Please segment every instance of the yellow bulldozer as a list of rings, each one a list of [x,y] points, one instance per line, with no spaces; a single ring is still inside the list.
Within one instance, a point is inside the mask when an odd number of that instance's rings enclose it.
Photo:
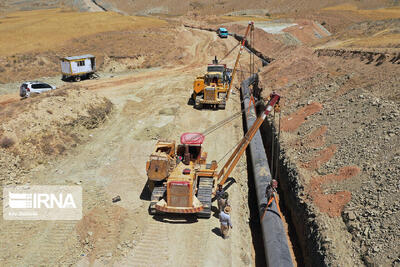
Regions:
[[[177,214],[197,214],[198,217],[207,218],[211,217],[212,193],[218,184],[223,185],[234,168],[250,142],[266,117],[278,103],[280,96],[274,93],[271,96],[263,114],[259,116],[238,145],[235,150],[220,171],[217,171],[218,166],[216,161],[214,160],[207,164],[207,153],[203,151],[202,146],[205,136],[200,133],[185,133],[181,135],[180,144],[176,147],[174,141],[158,141],[155,150],[150,156],[149,160],[146,165],[148,180],[148,186],[151,192],[151,200],[149,208],[149,213],[153,215],[158,214],[172,213]]]
[[[206,105],[210,106],[216,109],[225,109],[227,100],[228,100],[230,95],[232,86],[239,60],[245,45],[246,39],[250,31],[254,31],[254,23],[250,22],[247,28],[238,53],[233,70],[226,67],[226,64],[219,64],[216,55],[212,64],[207,65],[207,71],[205,75],[196,78],[193,85],[193,92],[191,97],[196,109],[202,109]]]
[[[212,64],[207,65],[207,73],[203,76],[197,77],[194,82],[192,98],[196,109],[202,109],[204,105],[209,105],[215,108],[225,109],[227,97],[227,93],[229,88],[229,84],[231,80],[230,71],[231,70],[227,69],[225,64],[219,64],[216,56]]]
[[[217,165],[214,161],[210,164],[206,164],[207,153],[203,151],[201,145],[204,139],[203,135],[199,133],[186,133],[181,136],[181,144],[177,146],[175,151],[175,141],[158,141],[155,150],[150,156],[147,166],[148,185],[152,193],[149,213],[154,215],[157,211],[161,212],[180,213],[196,213],[201,217],[207,217],[211,212],[211,194],[213,183],[213,178]],[[165,193],[167,197],[164,197]]]

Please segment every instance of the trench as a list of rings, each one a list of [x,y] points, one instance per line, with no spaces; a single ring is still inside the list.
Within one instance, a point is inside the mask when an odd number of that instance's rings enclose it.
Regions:
[[[280,143],[277,130],[271,120],[266,119],[260,128],[261,135],[263,140],[264,147],[271,169],[272,176],[277,178],[278,182],[278,191],[280,198],[280,208],[286,220],[288,227],[288,235],[291,242],[298,266],[325,266],[329,265],[325,261],[323,250],[323,246],[321,246],[320,237],[318,226],[315,220],[315,215],[310,206],[306,204],[302,198],[304,189],[299,180],[299,176],[296,167],[290,161]],[[274,151],[272,155],[272,147],[274,143]],[[272,158],[275,162],[271,162]]]
[[[257,195],[263,189],[265,193],[265,188],[258,188],[261,184],[255,180],[263,177],[254,173],[254,160],[250,152],[250,146],[246,149],[248,176],[248,186],[249,190],[248,203],[250,214],[250,228],[252,237],[252,241],[255,252],[255,260],[256,266],[268,266],[268,262],[273,266],[290,266],[290,260],[279,260],[279,255],[274,255],[268,250],[274,247],[272,243],[284,243],[283,238],[289,238],[294,255],[292,262],[298,266],[329,266],[324,257],[324,247],[321,243],[321,238],[318,225],[315,219],[315,214],[307,204],[301,198],[304,194],[304,188],[299,181],[299,175],[295,166],[290,161],[286,155],[285,151],[281,146],[276,129],[272,122],[267,118],[261,126],[259,130],[262,140],[262,145],[267,158],[269,166],[265,166],[268,172],[271,165],[274,169],[269,176],[278,178],[279,207],[286,222],[288,229],[288,233],[283,233],[282,229],[279,225],[274,227],[262,225],[260,214],[260,204]],[[275,60],[263,54],[253,47],[252,48],[246,40],[245,47],[263,61],[263,67]],[[270,242],[275,237],[267,236],[262,229],[268,228],[280,231],[280,241],[275,240]],[[198,27],[189,25],[184,25],[185,27],[215,32],[215,29]],[[245,134],[247,130],[247,118],[243,112],[243,127]],[[233,33],[232,36],[239,41],[243,40],[242,36]],[[243,94],[241,91],[242,103],[242,111],[245,107]],[[288,252],[284,251],[281,256],[287,257]],[[280,253],[280,250],[275,247],[273,251]],[[272,143],[274,143],[274,153],[272,153]],[[272,157],[276,163],[272,165],[271,161]]]
[[[255,135],[247,149],[248,183],[249,192],[248,203],[250,211],[250,229],[252,233],[252,240],[255,252],[255,260],[256,266],[326,266],[324,259],[323,247],[319,241],[321,240],[315,218],[315,214],[302,199],[304,189],[298,180],[299,176],[295,166],[291,164],[279,142],[276,129],[272,122],[273,113],[271,113],[261,126],[258,134]],[[251,90],[258,96],[258,75],[253,75],[241,83],[242,110],[247,110],[250,103],[249,99]],[[267,200],[264,195],[267,186],[273,178],[278,180],[279,201],[273,201],[271,206],[266,206]],[[243,113],[243,127],[245,132],[253,124],[257,114],[252,110]],[[264,112],[266,107],[260,103],[257,113]],[[283,218],[279,217],[280,212]]]
[[[272,179],[270,170],[260,131],[257,132],[247,138],[252,138],[247,151],[248,155],[249,183],[250,192],[249,197],[256,197],[256,202],[249,201],[249,208],[252,214],[257,214],[259,215],[252,218],[253,225],[251,225],[252,236],[256,237],[253,241],[256,255],[255,256],[257,266],[274,266],[289,267],[294,266],[295,258],[290,249],[287,234],[285,230],[285,219],[283,219],[278,206],[279,201],[276,198],[268,199],[266,195],[266,190]],[[251,108],[250,96],[252,91],[260,92],[258,91],[258,75],[252,75],[241,83],[241,95],[243,106],[247,112],[244,112],[244,129],[251,127],[258,122],[257,116],[254,108]],[[259,254],[263,249],[265,264],[258,260],[262,258]],[[250,85],[254,87],[251,91]]]
[[[246,162],[248,177],[248,205],[250,213],[249,225],[251,230],[252,242],[254,250],[255,262],[256,266],[260,267],[263,266],[267,266],[265,251],[263,241],[263,236],[258,233],[262,233],[260,221],[260,216],[258,208],[257,197],[256,198],[255,178],[253,170],[251,167],[251,154],[248,147],[246,150]],[[247,127],[246,118],[244,114],[242,114],[242,122],[243,126],[244,134],[246,133],[248,129]],[[244,110],[244,104],[242,100],[241,106],[242,110]]]

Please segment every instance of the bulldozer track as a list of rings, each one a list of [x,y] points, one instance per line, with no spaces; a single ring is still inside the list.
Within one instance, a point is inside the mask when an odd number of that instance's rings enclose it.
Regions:
[[[203,205],[203,211],[197,213],[198,217],[201,218],[210,218],[211,214],[211,209],[212,203],[211,205],[212,196],[213,182],[213,178],[205,177],[200,177],[198,189],[197,197],[199,200]]]
[[[59,222],[55,222],[47,223],[46,229],[37,233],[36,236],[35,241],[41,240],[40,241],[41,246],[35,248],[31,247],[27,250],[24,250],[23,256],[21,259],[25,262],[29,262],[28,266],[54,266],[58,265],[65,254],[69,252],[67,244],[68,238],[72,235],[75,230],[75,226],[76,222]],[[20,235],[26,231],[26,226],[24,227],[15,227],[13,233]],[[71,258],[71,262],[63,262],[63,264],[69,265],[74,263],[74,259]]]
[[[204,266],[204,262],[207,258],[205,254],[205,249],[198,249],[207,247],[208,237],[210,230],[209,228],[210,220],[200,220],[195,223],[197,226],[186,230],[191,231],[187,234],[190,241],[185,242],[187,251],[193,251],[196,253],[186,254],[181,256],[184,258],[180,258],[181,266],[187,267]]]
[[[149,214],[153,215],[157,213],[156,212],[155,206],[158,201],[163,197],[166,190],[166,187],[162,185],[160,186],[155,186],[152,193],[151,198],[151,200],[149,208]]]
[[[121,264],[118,264],[118,266],[141,266],[139,267],[148,266],[168,266],[169,257],[168,232],[168,228],[165,223],[156,221],[151,218],[146,230],[142,237],[133,250],[127,256]]]

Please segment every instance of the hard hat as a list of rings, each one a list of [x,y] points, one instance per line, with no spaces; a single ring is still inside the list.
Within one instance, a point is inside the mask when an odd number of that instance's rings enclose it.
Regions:
[[[231,209],[231,207],[230,206],[226,206],[224,209],[224,212],[228,214],[230,213]]]

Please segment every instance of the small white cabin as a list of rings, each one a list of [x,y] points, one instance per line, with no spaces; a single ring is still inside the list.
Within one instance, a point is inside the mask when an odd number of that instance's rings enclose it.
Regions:
[[[95,57],[92,55],[88,54],[86,55],[76,56],[70,57],[66,57],[61,59],[61,68],[63,76],[67,76],[65,77],[71,76],[82,75],[91,73],[95,72]]]

